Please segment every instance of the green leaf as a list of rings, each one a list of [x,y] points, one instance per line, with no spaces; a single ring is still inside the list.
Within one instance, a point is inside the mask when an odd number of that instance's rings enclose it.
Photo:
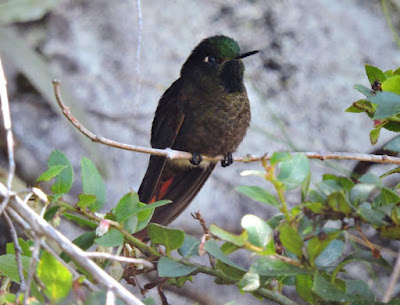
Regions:
[[[50,155],[48,162],[48,167],[50,168],[56,166],[66,166],[55,178],[55,182],[51,188],[52,192],[56,195],[66,194],[70,189],[72,185],[74,177],[73,170],[69,160],[61,151],[55,150]]]
[[[312,290],[313,283],[313,279],[312,275],[296,275],[295,283],[296,289],[297,294],[304,300],[311,304],[315,304],[314,301],[314,296]]]
[[[18,243],[22,251],[22,256],[31,257],[32,255],[30,248],[32,245],[32,241],[30,240],[26,242],[22,238],[18,238]],[[14,243],[7,243],[6,246],[6,254],[15,254],[15,250]]]
[[[354,106],[355,105],[352,105],[348,107],[345,111],[345,112],[350,113],[363,113],[364,111],[364,110]]]
[[[276,163],[286,161],[291,159],[291,156],[289,152],[276,152],[271,156],[270,163],[271,165],[275,165]]]
[[[93,212],[97,211],[103,207],[106,201],[105,194],[105,187],[104,182],[97,169],[93,162],[87,158],[81,158],[81,173],[82,181],[83,193],[92,195],[96,196],[96,201],[89,206],[89,209]]]
[[[400,240],[400,226],[388,226],[386,227],[380,228],[380,229],[379,233],[381,237],[390,239],[395,240]]]
[[[358,302],[362,300],[367,301],[369,305],[370,304],[375,300],[375,295],[364,281],[360,280],[346,280],[346,295],[347,295]],[[359,303],[357,304],[361,304],[363,303]]]
[[[383,127],[377,127],[379,128],[375,128],[371,130],[370,135],[370,141],[371,145],[375,145],[377,142],[379,138],[381,129]]]
[[[344,302],[349,300],[349,297],[345,295],[345,291],[340,287],[336,285],[331,284],[325,277],[318,272],[316,272],[314,277],[314,281],[312,290],[325,301],[331,301]]]
[[[397,153],[400,153],[400,136],[396,136],[387,143],[383,148],[385,150]]]
[[[376,67],[369,65],[365,65],[366,74],[367,74],[370,84],[372,85],[375,81],[384,82],[387,78],[383,71]]]
[[[54,0],[43,0],[39,1],[29,0],[14,0],[10,1],[0,2],[0,23],[1,25],[18,22],[25,22],[39,20],[55,6],[60,1]]]
[[[48,170],[41,174],[37,180],[36,181],[38,182],[43,181],[47,182],[54,178],[64,169],[68,167],[67,165],[56,165],[48,168]]]
[[[256,201],[262,202],[273,206],[279,207],[280,205],[276,198],[276,197],[266,190],[260,187],[256,186],[240,186],[235,188],[235,190],[244,195]]]
[[[95,223],[87,219],[73,214],[67,213],[63,213],[63,216],[67,218],[67,219],[76,223],[81,227],[84,228],[96,229],[98,225]]]
[[[271,255],[272,256],[263,256],[258,258],[251,266],[249,272],[256,273],[262,276],[284,276],[291,275],[306,274],[311,272],[308,270],[281,260],[276,257]]]
[[[230,277],[230,278],[238,281],[244,276],[245,272],[243,269],[239,269],[235,267],[230,266],[224,263],[219,260],[217,260],[216,267],[218,269]],[[218,283],[224,283],[228,284],[229,283],[225,282],[222,281]]]
[[[176,229],[171,229],[154,223],[150,223],[147,228],[147,232],[153,244],[163,244],[166,248],[167,254],[174,250],[179,248],[183,245],[185,237],[185,233],[183,231]]]
[[[45,293],[49,298],[51,300],[55,301],[67,297],[72,286],[72,275],[70,271],[65,267],[54,257],[45,250],[39,262],[37,272],[38,276],[45,286]]]
[[[381,86],[382,90],[391,92],[396,94],[400,94],[400,75],[396,75],[387,79],[383,82]]]
[[[324,204],[320,202],[306,202],[304,205],[305,208],[307,208],[313,212],[313,213],[318,214],[325,208]]]
[[[156,304],[153,298],[151,297],[146,297],[146,298],[142,300],[145,305],[156,305]]]
[[[371,96],[373,93],[372,94],[371,89],[364,86],[360,84],[357,84],[352,87],[367,97]]]
[[[236,235],[226,231],[213,224],[209,227],[209,229],[212,234],[225,241],[227,241],[239,247],[241,247],[245,244],[246,240],[246,238],[244,236],[240,235]]]
[[[125,230],[132,234],[137,231],[138,217],[135,212],[140,206],[140,202],[137,193],[131,191],[123,196],[119,201],[114,211],[116,217],[116,221],[123,225]]]
[[[221,248],[220,248],[223,253],[223,254],[228,255],[234,252],[240,248],[234,244],[233,244],[229,242],[226,242],[222,244]]]
[[[137,210],[139,201],[138,193],[131,191],[123,196],[119,201],[115,209],[115,213],[116,219],[117,222],[122,223]]]
[[[76,205],[81,208],[85,208],[90,205],[94,203],[96,201],[96,197],[95,195],[87,194],[81,194],[77,196],[79,200]]]
[[[325,174],[324,173],[323,178],[324,181],[331,180],[337,181],[345,190],[350,190],[355,184],[352,180],[347,177],[343,177],[337,176],[330,174]]]
[[[325,180],[318,183],[317,184],[317,188],[326,196],[328,196],[333,193],[336,192],[343,190],[343,185],[342,187],[341,183],[336,180]],[[323,198],[319,197],[321,198],[316,198],[312,201],[324,201],[324,198],[322,197]]]
[[[169,284],[167,285],[176,286],[178,288],[182,288],[187,281],[193,283],[193,276],[189,275],[190,276],[186,276],[174,278],[169,278],[167,282]]]
[[[160,200],[150,204],[140,204],[129,212],[131,214],[139,214],[139,216],[141,212],[148,211],[146,212],[151,211],[151,212],[156,208],[163,206],[172,202],[171,200]]]
[[[396,204],[400,202],[400,196],[395,192],[388,188],[383,187],[381,190],[381,194],[378,197],[376,202],[378,206],[390,205],[391,204]]]
[[[386,78],[389,78],[394,76],[394,73],[392,69],[388,70],[383,73],[388,77]]]
[[[361,183],[357,184],[350,190],[349,195],[350,202],[356,206],[361,203],[362,203],[368,199],[371,193],[375,188],[375,185],[371,184],[368,184]]]
[[[309,173],[309,174],[305,180],[303,182],[301,186],[301,202],[304,202],[306,200],[309,190],[311,179],[311,173]]]
[[[368,99],[373,103],[377,105],[377,107],[373,119],[378,120],[387,118],[391,117],[400,113],[400,95],[385,91],[381,92],[375,92],[377,93]]]
[[[260,278],[258,274],[249,272],[245,274],[239,282],[238,284],[242,291],[249,292],[257,290],[260,286]]]
[[[347,200],[346,196],[344,195],[343,191],[339,192],[335,192],[331,194],[327,197],[327,203],[330,208],[334,211],[336,211],[345,214],[347,217],[350,212],[351,212],[351,208],[350,204]]]
[[[236,268],[243,271],[247,271],[244,268],[239,265],[235,263],[226,256],[219,247],[217,243],[213,240],[209,240],[208,242],[207,240],[204,246],[204,250],[222,262],[228,265]]]
[[[121,232],[114,228],[111,228],[106,234],[96,239],[95,238],[95,243],[101,246],[106,247],[114,247],[122,245],[124,241],[124,237]]]
[[[385,216],[385,214],[379,210],[373,209],[370,203],[364,202],[364,203],[360,205],[357,211],[358,216],[359,215],[366,221],[373,225],[379,226],[383,226],[388,224],[387,222],[383,220]]]
[[[302,239],[296,230],[291,227],[287,222],[280,224],[278,230],[280,233],[279,237],[283,245],[286,249],[294,254],[299,258],[303,258],[303,254],[302,249],[304,245],[304,243]]]
[[[367,173],[358,179],[358,181],[363,183],[368,184],[374,185],[380,187],[382,184],[382,180],[376,175],[371,173]]]
[[[182,245],[178,250],[179,254],[184,257],[198,256],[199,254],[198,252],[200,244],[200,240],[190,235],[186,234],[185,235],[184,241]]]
[[[391,270],[392,268],[391,266],[382,256],[378,259],[374,257],[373,256],[371,251],[362,250],[358,250],[358,251],[347,256],[337,265],[334,273],[336,274],[338,271],[342,270],[345,266],[346,265],[353,262],[359,262],[363,261],[372,264],[377,264],[381,266],[382,266],[388,270]]]
[[[284,214],[278,214],[270,218],[267,222],[267,223],[272,229],[276,229],[279,225],[285,218]]]
[[[47,209],[46,214],[45,212],[44,219],[47,221],[51,221],[55,216],[57,212],[60,208],[60,206],[56,205],[54,206],[53,206]]]
[[[188,275],[195,271],[198,268],[194,266],[187,266],[180,263],[176,262],[171,259],[167,257],[164,256],[159,259],[157,266],[159,277],[179,277]]]
[[[7,254],[0,256],[0,275],[10,278],[13,282],[20,283],[20,280],[18,272],[18,268],[16,262],[16,258],[14,254]],[[25,256],[21,256],[22,266],[23,264],[23,270],[27,271],[29,268],[30,258]]]
[[[74,244],[83,250],[86,250],[90,248],[94,243],[96,236],[96,232],[94,231],[90,232],[87,232],[74,239],[72,242]],[[66,263],[69,263],[71,260],[71,258],[63,252],[60,256]]]
[[[331,233],[325,234],[312,237],[308,242],[307,246],[307,250],[311,264],[314,265],[315,261],[315,260],[324,250],[331,242],[339,236],[340,232],[335,232]]]
[[[278,180],[284,184],[287,190],[293,189],[301,185],[308,176],[310,172],[309,169],[309,160],[305,155],[301,154],[296,154],[292,159],[284,161],[279,163],[279,167],[280,171],[277,177]]]
[[[272,228],[262,219],[254,215],[247,214],[243,217],[241,221],[241,225],[246,231],[248,235],[248,241],[253,245],[257,247],[264,248],[272,238],[273,232]]]
[[[328,267],[332,265],[342,254],[344,250],[344,242],[341,240],[336,239],[331,242],[328,245],[322,252],[315,260],[315,265],[316,265],[320,267]]]

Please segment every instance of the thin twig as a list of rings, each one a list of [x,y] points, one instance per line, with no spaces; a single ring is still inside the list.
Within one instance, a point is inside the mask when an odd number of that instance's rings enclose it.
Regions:
[[[0,216],[6,206],[10,196],[12,184],[13,179],[15,170],[14,151],[14,142],[12,130],[11,125],[11,120],[7,90],[7,84],[4,72],[2,65],[1,58],[0,59],[0,92],[1,108],[3,119],[4,125],[4,129],[6,133],[7,144],[8,160],[9,167],[7,183],[7,196],[4,197],[3,201],[0,206]]]
[[[56,99],[65,116],[78,130],[94,142],[100,143],[109,146],[125,150],[132,151],[166,157],[169,159],[192,159],[192,153],[174,150],[169,148],[161,149],[147,148],[118,142],[96,135],[80,123],[72,114],[67,106],[63,102],[60,95],[60,82],[54,79],[53,83],[54,91]],[[352,160],[388,164],[400,164],[400,158],[384,155],[365,154],[342,152],[296,152],[291,155],[303,154],[308,158],[313,159],[326,160],[330,159],[341,160]],[[247,163],[270,159],[273,154],[267,153],[261,155],[236,156],[232,159],[236,162],[243,162]],[[218,162],[224,159],[224,156],[215,156],[217,157],[202,156],[203,160]]]
[[[373,247],[383,253],[385,253],[394,257],[396,257],[399,255],[394,251],[389,249],[372,243],[370,241],[368,245],[362,238],[361,238],[351,234],[346,231],[345,232],[344,231],[346,238],[355,242],[366,247],[371,249],[370,246],[373,245]]]
[[[138,304],[143,305],[142,302],[91,260],[85,256],[85,252],[74,244],[66,237],[47,223],[47,222],[38,215],[28,206],[23,203],[22,199],[17,196],[13,196],[10,200],[7,209],[19,214],[24,221],[29,224],[33,232],[38,236],[51,240],[57,244],[60,248],[63,251],[74,260],[74,262],[84,269],[93,276],[94,279],[101,283],[105,283],[109,287],[113,287],[115,293],[125,302],[129,304]],[[6,193],[6,188],[0,183],[0,195],[4,197]]]
[[[395,264],[394,269],[390,277],[389,285],[388,286],[383,297],[382,302],[386,303],[390,301],[394,288],[398,281],[400,274],[400,253],[399,253]]]
[[[108,290],[107,288],[106,299],[106,305],[112,305],[116,304],[116,299],[115,294],[111,288],[109,288]]]
[[[22,250],[19,244],[18,240],[18,236],[14,226],[7,212],[5,210],[4,212],[4,216],[7,223],[10,229],[11,234],[13,239],[15,252],[16,259],[20,281],[20,288],[18,292],[17,297],[21,293],[25,292],[26,287],[25,282],[23,271],[22,261],[21,258]]]
[[[41,245],[41,242],[43,237],[40,237],[36,235],[34,238],[34,248],[32,252],[32,258],[29,266],[29,270],[26,283],[26,288],[23,300],[23,305],[26,305],[29,297],[31,283],[33,279],[33,277],[36,273],[36,267],[39,261],[39,253]]]
[[[145,267],[150,269],[154,269],[154,265],[150,262],[144,259],[127,257],[115,255],[107,253],[101,252],[86,252],[85,255],[90,258],[100,258],[117,261],[121,262],[137,264],[141,264]]]

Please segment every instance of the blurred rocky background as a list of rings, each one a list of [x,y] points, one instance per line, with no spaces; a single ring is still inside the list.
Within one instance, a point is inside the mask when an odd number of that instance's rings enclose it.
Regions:
[[[361,95],[351,88],[356,83],[368,84],[363,65],[367,63],[385,70],[400,67],[400,53],[382,11],[381,0],[318,0],[302,1],[290,0],[276,1],[254,0],[211,1],[179,0],[171,1],[151,0],[141,1],[142,31],[140,35],[137,3],[133,1],[43,0],[21,11],[17,1],[0,1],[0,51],[7,78],[16,143],[17,175],[24,183],[33,184],[37,176],[47,168],[47,157],[56,148],[67,154],[79,174],[80,157],[86,156],[95,161],[106,179],[108,208],[112,207],[130,188],[137,190],[147,166],[148,155],[119,150],[91,142],[79,134],[63,116],[53,97],[51,80],[55,77],[61,80],[62,95],[74,114],[96,134],[121,142],[149,147],[152,118],[160,96],[179,75],[180,68],[195,45],[205,37],[217,34],[230,36],[239,42],[243,52],[260,48],[261,54],[246,59],[246,82],[253,114],[251,127],[237,154],[259,154],[281,150],[298,151],[327,151],[368,152],[372,150],[369,140],[370,120],[343,111]],[[260,163],[234,165],[224,169],[219,166],[190,207],[173,225],[199,237],[203,233],[199,224],[189,214],[199,209],[208,224],[215,223],[226,229],[238,232],[241,217],[249,212],[267,218],[277,211],[240,196],[234,189],[238,185],[263,182],[238,175],[245,169],[260,169]],[[260,304],[256,298],[238,293],[236,288],[215,285],[210,277],[201,276],[178,291],[167,292],[172,304],[225,304],[233,300],[238,304]],[[312,161],[314,179],[319,179],[322,173],[346,174],[355,163]],[[398,22],[399,0],[387,3],[395,26]],[[72,238],[77,234],[72,227],[65,225],[64,229]],[[8,168],[3,144],[2,168]],[[387,131],[379,144],[393,136]],[[78,182],[73,186],[76,194],[82,190]],[[139,63],[137,57],[138,41],[141,41]],[[376,167],[378,173],[385,170]]]

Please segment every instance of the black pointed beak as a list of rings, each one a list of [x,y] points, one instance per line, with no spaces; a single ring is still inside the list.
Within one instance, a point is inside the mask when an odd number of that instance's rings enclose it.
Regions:
[[[256,54],[260,52],[259,50],[256,50],[248,52],[238,55],[240,56],[235,57],[235,59],[240,59]]]

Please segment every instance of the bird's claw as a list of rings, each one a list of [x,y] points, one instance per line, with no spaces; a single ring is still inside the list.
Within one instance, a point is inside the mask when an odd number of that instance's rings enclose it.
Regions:
[[[189,160],[191,164],[192,164],[196,166],[200,164],[202,160],[202,156],[198,153],[192,153],[192,158]]]
[[[232,164],[233,162],[232,152],[231,154],[230,152],[224,156],[224,160],[221,161],[221,165],[222,167],[226,167]]]

